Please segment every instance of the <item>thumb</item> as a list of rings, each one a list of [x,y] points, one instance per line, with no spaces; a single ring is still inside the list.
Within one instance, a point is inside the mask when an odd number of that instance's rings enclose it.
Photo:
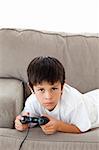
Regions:
[[[43,116],[48,118],[50,121],[50,116],[47,114],[42,114],[41,117]]]
[[[19,120],[21,119],[21,115],[19,115],[15,118]]]

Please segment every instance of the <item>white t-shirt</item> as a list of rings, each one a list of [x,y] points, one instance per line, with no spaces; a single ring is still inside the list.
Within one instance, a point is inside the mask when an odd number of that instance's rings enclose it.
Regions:
[[[24,109],[23,111],[28,112],[30,112],[30,115],[33,116],[40,116],[46,114],[47,114],[65,122],[68,123],[76,125],[82,132],[86,131],[92,128],[99,127],[99,89],[83,94],[82,95],[79,91],[72,87],[66,84],[65,84],[63,89],[63,93],[59,102],[55,108],[51,111],[49,111],[42,106],[37,99],[35,95],[36,94],[32,94],[27,98]]]

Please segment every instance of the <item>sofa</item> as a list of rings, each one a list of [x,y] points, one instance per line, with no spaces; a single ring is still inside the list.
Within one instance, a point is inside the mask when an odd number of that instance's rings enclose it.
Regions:
[[[22,132],[18,131],[14,128],[14,121],[16,117],[22,110],[26,99],[31,93],[27,85],[27,74],[26,70],[28,65],[33,58],[37,56],[53,56],[59,59],[63,64],[65,68],[66,74],[66,79],[67,83],[76,88],[81,92],[84,93],[94,89],[99,88],[99,34],[87,33],[78,34],[74,34],[62,32],[57,32],[39,31],[31,29],[16,29],[2,28],[0,31],[0,150],[19,150],[20,145],[24,139],[26,136],[26,138],[20,150],[99,150],[99,128],[94,129],[84,133],[79,134],[65,133],[58,132],[52,135],[47,135],[43,133],[40,127],[31,128],[27,135],[27,131]]]

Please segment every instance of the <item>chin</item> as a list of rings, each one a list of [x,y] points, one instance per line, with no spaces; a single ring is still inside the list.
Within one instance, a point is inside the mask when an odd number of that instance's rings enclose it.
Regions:
[[[55,107],[49,107],[51,108],[47,107],[49,108],[45,108],[50,111],[51,111],[56,107],[54,106]]]

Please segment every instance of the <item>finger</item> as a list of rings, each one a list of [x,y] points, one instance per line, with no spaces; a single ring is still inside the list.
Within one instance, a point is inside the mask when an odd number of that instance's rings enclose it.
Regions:
[[[42,126],[44,126],[44,128],[48,128],[52,126],[52,123],[50,121],[46,124]]]
[[[40,115],[48,118],[50,118],[49,115],[45,114]]]
[[[47,130],[43,129],[43,132],[46,134],[52,134],[56,131],[51,130]]]
[[[26,125],[15,124],[15,128],[20,131],[23,131],[28,128],[28,127],[27,123]]]
[[[21,120],[16,119],[15,121],[15,125],[21,125],[23,124],[19,121]]]
[[[16,129],[20,131],[21,131],[25,130],[23,128],[19,126],[15,126]]]
[[[28,112],[22,112],[22,116],[29,116],[31,114]]]
[[[19,115],[15,118],[19,120],[21,119],[21,115]]]

